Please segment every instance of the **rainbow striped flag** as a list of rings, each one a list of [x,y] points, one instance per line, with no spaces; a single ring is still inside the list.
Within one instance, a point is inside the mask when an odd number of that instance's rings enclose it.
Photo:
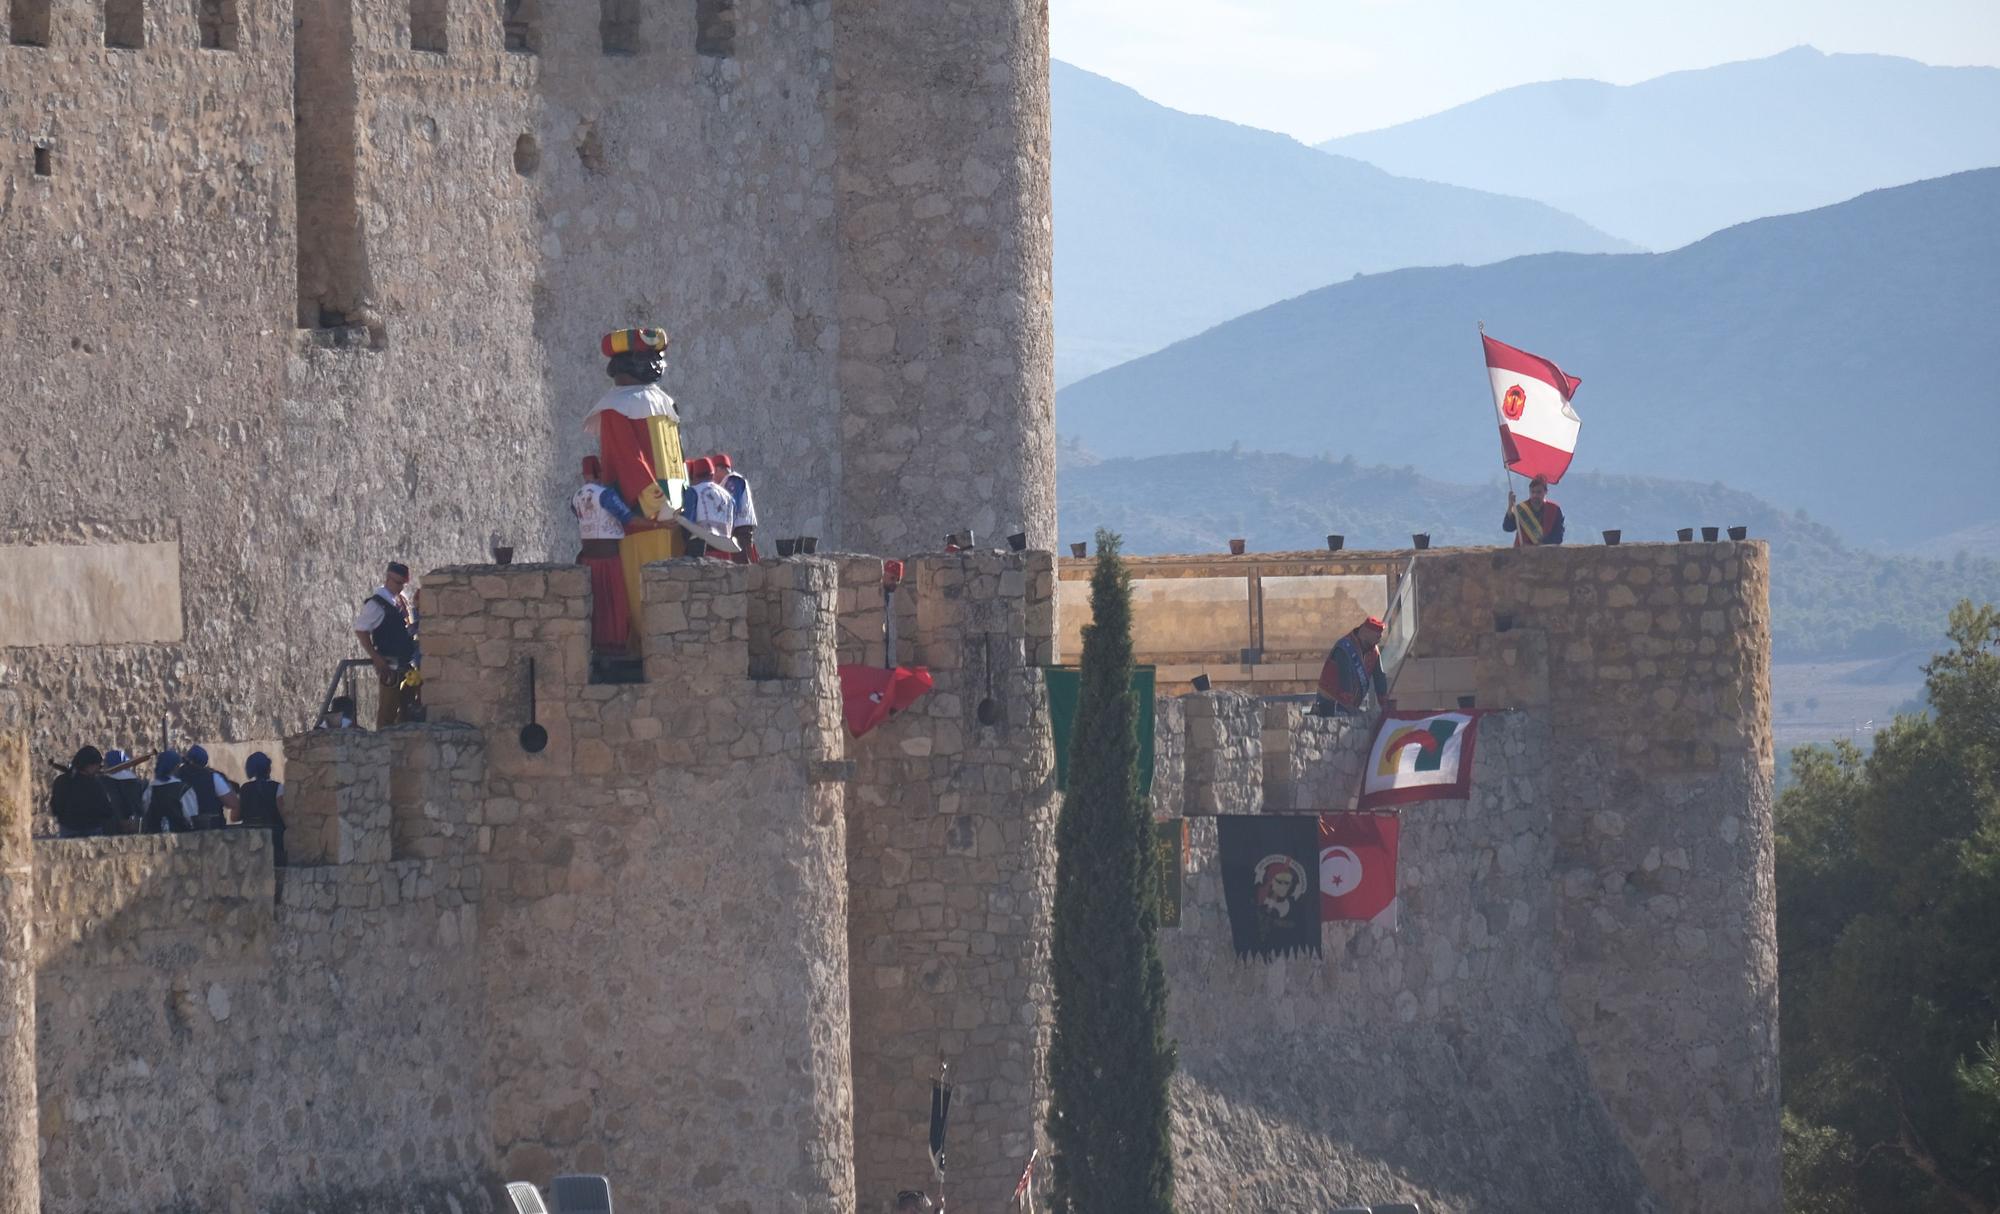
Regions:
[[[1434,712],[1394,710],[1383,715],[1373,740],[1357,808],[1366,809],[1428,800],[1469,798],[1478,710]]]

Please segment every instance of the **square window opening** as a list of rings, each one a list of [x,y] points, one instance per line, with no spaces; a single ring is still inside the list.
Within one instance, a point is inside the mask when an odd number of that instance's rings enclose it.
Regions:
[[[537,0],[502,0],[501,9],[504,49],[509,53],[534,54],[540,51],[541,17]]]
[[[729,58],[735,56],[736,24],[735,0],[697,0],[697,32],[696,47],[698,54],[708,57]]]
[[[205,49],[236,51],[239,45],[238,0],[195,0],[200,46]]]
[[[601,0],[600,32],[602,51],[608,55],[635,55],[640,51],[640,18],[638,0]]]
[[[413,50],[442,54],[447,51],[447,0],[410,0],[409,9],[410,45]]]
[[[10,22],[9,40],[13,45],[43,47],[49,46],[51,21],[51,0],[10,0],[9,10]]]
[[[135,50],[145,48],[145,17],[143,0],[106,0],[104,8],[104,45],[109,48]]]

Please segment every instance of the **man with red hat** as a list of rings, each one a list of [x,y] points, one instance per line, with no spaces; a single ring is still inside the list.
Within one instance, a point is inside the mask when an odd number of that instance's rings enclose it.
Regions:
[[[604,335],[600,345],[614,386],[599,399],[583,422],[599,445],[605,483],[617,492],[639,518],[667,521],[680,509],[684,481],[679,416],[673,399],[658,386],[667,365],[668,334],[659,328],[626,328]],[[646,564],[680,555],[679,528],[654,529],[630,529],[618,543],[627,604],[635,611],[641,600],[641,568]]]
[[[616,489],[604,484],[601,462],[598,456],[582,457],[582,484],[570,503],[578,522],[580,541],[578,562],[589,569],[592,594],[592,650],[609,655],[623,655],[628,651],[632,609],[623,575],[620,545],[628,533],[662,528],[661,522],[636,516]]]
[[[1319,678],[1314,716],[1349,715],[1360,711],[1371,689],[1379,705],[1384,704],[1388,694],[1387,680],[1381,669],[1380,642],[1385,630],[1382,620],[1372,615],[1340,639],[1330,651]]]
[[[716,453],[709,457],[715,469],[715,477],[731,499],[733,510],[733,536],[740,548],[734,559],[737,564],[759,563],[759,555],[753,543],[757,522],[752,493],[746,477],[734,468],[731,456],[726,453]]]
[[[684,513],[696,529],[726,538],[731,537],[734,529],[734,509],[730,497],[716,479],[713,462],[707,457],[690,460],[686,466],[690,483]],[[731,554],[711,546],[700,538],[692,537],[688,541],[688,555],[695,556],[711,555],[719,559],[731,560]]]

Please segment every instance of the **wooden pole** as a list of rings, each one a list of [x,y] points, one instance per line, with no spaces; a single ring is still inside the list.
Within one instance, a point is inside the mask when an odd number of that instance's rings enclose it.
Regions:
[[[1513,493],[1511,478],[1513,471],[1507,464],[1505,447],[1503,443],[1501,458],[1503,473],[1503,480],[1511,497]],[[1483,340],[1485,334],[1483,320],[1478,322],[1478,331]],[[1484,356],[1484,345],[1482,339],[1482,365],[1485,365]],[[1490,399],[1491,385],[1489,372],[1488,395]],[[1509,509],[1511,514],[1512,507],[1511,503]]]

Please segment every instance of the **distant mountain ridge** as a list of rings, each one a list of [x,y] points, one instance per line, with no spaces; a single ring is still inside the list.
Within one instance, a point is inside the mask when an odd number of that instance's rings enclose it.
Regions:
[[[1619,236],[1655,250],[1675,248],[1737,222],[1820,207],[1874,189],[2000,164],[2000,67],[1942,67],[1881,55],[1823,54],[1809,46],[1766,58],[1674,73],[1624,87],[1586,80],[1560,80],[1511,88],[1414,122],[1325,141],[1321,150],[1357,158],[1396,174],[1539,199]]]
[[[1406,270],[1337,284],[1237,319],[1155,354],[1071,385],[1058,395],[1058,428],[1104,456],[1142,456],[1237,440],[1250,447],[1305,454],[1332,448],[1454,479],[1498,466],[1498,445],[1474,324],[1483,318],[1494,336],[1555,359],[1581,379],[1579,471],[1678,476],[1753,486],[1761,498],[1808,510],[1854,539],[1902,546],[2000,518],[1994,451],[2000,450],[2000,345],[1993,330],[2000,272],[2000,170],[1985,170],[1889,189],[1817,211],[1746,223],[1669,254],[1527,256],[1493,266]]]
[[[1361,162],[1319,153],[1287,136],[1170,110],[1106,79],[1058,61],[1052,65],[1058,384],[1159,348],[1236,315],[1351,275],[1414,265],[1482,263],[1544,250],[1613,251],[1631,247],[1543,204],[1429,182],[1403,180]]]
[[[1488,545],[1512,542],[1499,528],[1507,491],[1499,483],[1461,484],[1429,479],[1409,469],[1362,465],[1354,461],[1238,450],[1097,461],[1067,457],[1059,476],[1059,524],[1063,540],[1086,538],[1100,525],[1120,533],[1132,554],[1223,552],[1230,537],[1244,537],[1252,551],[1321,549],[1328,533],[1340,533],[1353,549],[1407,548],[1413,532],[1428,532],[1437,546]],[[1832,530],[1725,485],[1582,473],[1567,477],[1553,495],[1566,511],[1569,544],[1599,544],[1603,529],[1620,528],[1626,542],[1668,540],[1679,526],[1742,526],[1771,545],[1774,649],[1783,658],[1886,655],[1934,643],[1952,604],[1963,597],[2000,602],[2000,560],[1941,561],[1866,552],[1846,546]]]

